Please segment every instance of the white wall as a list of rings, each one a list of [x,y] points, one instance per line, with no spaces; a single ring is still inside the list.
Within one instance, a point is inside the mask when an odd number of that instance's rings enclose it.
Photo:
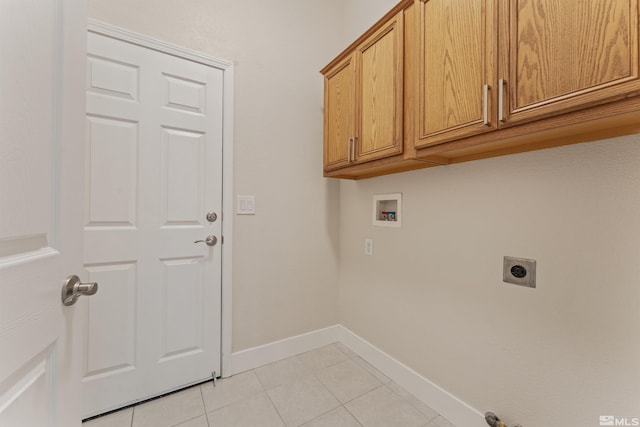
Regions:
[[[635,136],[389,176],[341,185],[341,324],[482,412],[489,409],[525,426],[598,426],[598,415],[640,415],[640,181],[640,136]],[[371,195],[402,191],[404,216],[402,230],[371,226]],[[530,289],[502,283],[502,257],[506,255],[537,259],[537,289]],[[374,256],[366,257],[363,253],[363,238],[374,239]]]
[[[257,201],[257,215],[234,217],[233,350],[237,351],[335,324],[338,320],[337,270],[339,242],[339,182],[322,179],[322,77],[318,72],[342,47],[334,22],[339,0],[318,2],[293,0],[250,2],[227,0],[88,0],[89,17],[205,53],[234,61],[235,67],[235,174],[235,194],[255,194]],[[225,214],[232,215],[232,208],[227,208]]]
[[[598,426],[600,415],[640,416],[640,135],[428,169],[355,182],[343,181],[340,186],[341,220],[340,323],[480,411],[494,410],[510,424],[519,423],[526,427]],[[371,201],[373,194],[403,192],[403,229],[380,228],[371,226]],[[502,257],[506,255],[537,259],[538,284],[536,290],[502,283]],[[370,1],[350,0],[345,21],[358,23],[360,33],[396,3],[388,0],[382,11],[369,9]],[[374,238],[374,256],[363,256],[364,238]]]

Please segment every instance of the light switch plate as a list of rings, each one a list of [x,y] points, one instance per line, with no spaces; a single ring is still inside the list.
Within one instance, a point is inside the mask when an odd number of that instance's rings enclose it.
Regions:
[[[251,195],[237,195],[236,214],[241,215],[255,215],[255,196]]]

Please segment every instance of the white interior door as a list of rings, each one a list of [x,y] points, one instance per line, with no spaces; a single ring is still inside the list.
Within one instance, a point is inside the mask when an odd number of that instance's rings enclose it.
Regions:
[[[82,348],[78,311],[87,302],[84,296],[75,306],[63,307],[61,300],[61,287],[67,276],[74,274],[82,276],[82,232],[84,120],[84,92],[86,11],[84,1],[64,0],[1,0],[0,5],[0,426],[22,427],[43,426],[80,426],[80,411],[75,403],[80,399],[80,352]]]
[[[88,417],[210,378],[213,372],[220,373],[221,303],[221,252],[223,77],[222,70],[94,33],[88,33],[86,170],[89,178],[86,191],[85,224],[85,265],[90,281],[100,281],[100,293],[90,300],[86,308],[86,358],[83,375],[84,416]],[[215,246],[194,242],[212,235],[219,240]],[[214,212],[219,218],[209,221],[207,212]]]

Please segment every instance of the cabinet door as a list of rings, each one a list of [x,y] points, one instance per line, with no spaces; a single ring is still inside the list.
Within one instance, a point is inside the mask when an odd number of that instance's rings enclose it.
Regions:
[[[363,162],[402,153],[403,143],[403,12],[400,12],[384,26],[373,34],[356,49],[357,61],[359,69],[358,77],[357,112],[358,121],[355,145],[356,149],[356,162]]]
[[[493,0],[470,0],[462,1],[440,0],[419,0],[420,36],[419,45],[415,47],[419,50],[419,73],[417,77],[419,86],[416,148],[419,148],[449,140],[493,130],[496,128],[495,111],[496,92],[493,86],[496,79],[497,15]]]
[[[501,11],[501,55],[500,78],[504,80],[504,125],[529,121],[622,98],[640,89],[638,77],[638,0],[508,0]]]
[[[339,63],[331,70],[325,74],[324,97],[324,170],[331,170],[347,166],[351,163],[353,155],[352,142],[355,136],[356,94],[355,69],[355,59],[353,54]]]

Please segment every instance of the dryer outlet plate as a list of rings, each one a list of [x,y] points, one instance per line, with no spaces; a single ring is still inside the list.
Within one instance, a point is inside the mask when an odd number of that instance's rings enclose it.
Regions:
[[[505,256],[503,262],[503,280],[504,282],[527,287],[536,288],[536,262],[535,260]]]

